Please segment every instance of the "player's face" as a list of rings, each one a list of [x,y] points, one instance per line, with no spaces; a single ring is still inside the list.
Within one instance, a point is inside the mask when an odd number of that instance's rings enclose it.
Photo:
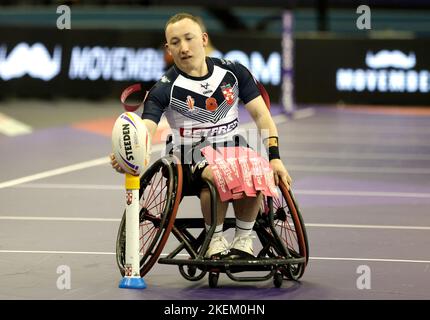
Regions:
[[[206,33],[203,33],[199,25],[195,22],[189,19],[184,19],[168,25],[166,29],[166,41],[167,39],[166,47],[168,51],[172,56],[175,63],[182,71],[187,72],[200,67],[205,61],[205,48],[208,41],[208,37]]]

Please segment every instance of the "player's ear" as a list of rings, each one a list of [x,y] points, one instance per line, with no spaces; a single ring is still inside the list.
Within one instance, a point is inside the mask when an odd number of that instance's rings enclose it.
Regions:
[[[202,35],[203,46],[206,47],[208,44],[208,34],[205,32],[203,32]]]
[[[172,54],[169,48],[168,43],[165,43],[165,46],[164,44],[166,52],[170,55],[172,55]]]

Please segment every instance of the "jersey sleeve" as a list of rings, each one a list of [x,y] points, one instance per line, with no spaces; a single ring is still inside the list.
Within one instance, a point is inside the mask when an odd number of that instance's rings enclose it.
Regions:
[[[148,119],[153,121],[158,124],[161,118],[161,117],[169,103],[168,92],[167,94],[168,89],[164,86],[157,84],[151,89],[145,102],[142,115],[142,119]]]
[[[245,105],[252,100],[260,95],[260,92],[257,86],[256,81],[254,77],[250,71],[244,66],[238,62],[234,63],[235,70],[235,74],[238,80],[239,88],[239,97]]]

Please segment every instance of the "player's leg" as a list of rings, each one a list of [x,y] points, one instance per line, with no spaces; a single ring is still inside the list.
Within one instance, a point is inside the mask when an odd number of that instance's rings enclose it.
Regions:
[[[228,206],[228,202],[221,202],[218,192],[217,193],[217,215],[216,228],[212,238],[205,256],[207,258],[219,255],[228,250],[228,243],[223,234],[223,224],[226,214]],[[210,192],[208,188],[202,188],[200,193],[200,197],[201,207],[207,231],[212,224],[211,217],[211,201]],[[201,177],[214,183],[214,179],[213,177],[211,168],[206,165],[202,172]]]
[[[253,240],[254,236],[252,234],[253,227],[262,201],[262,194],[260,191],[256,197],[246,197],[233,201],[233,205],[236,218],[236,227],[235,236],[231,245],[229,257],[233,258],[249,258],[249,255],[254,255],[253,250]]]

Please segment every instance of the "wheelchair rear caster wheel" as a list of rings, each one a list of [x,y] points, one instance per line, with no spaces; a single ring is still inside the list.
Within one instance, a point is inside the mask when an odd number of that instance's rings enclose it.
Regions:
[[[196,273],[197,269],[196,266],[189,265],[188,267],[187,265],[187,271],[189,276],[194,277]]]
[[[274,285],[276,288],[280,288],[282,285],[283,280],[283,276],[282,273],[278,272],[277,271],[274,275],[273,280]]]
[[[186,279],[192,281],[196,281],[200,280],[206,275],[207,271],[205,270],[201,270],[199,274],[197,274],[197,267],[193,265],[179,265],[179,270],[181,275]]]
[[[209,274],[209,284],[210,288],[216,288],[217,286],[218,281],[219,277],[219,273],[211,272]]]

